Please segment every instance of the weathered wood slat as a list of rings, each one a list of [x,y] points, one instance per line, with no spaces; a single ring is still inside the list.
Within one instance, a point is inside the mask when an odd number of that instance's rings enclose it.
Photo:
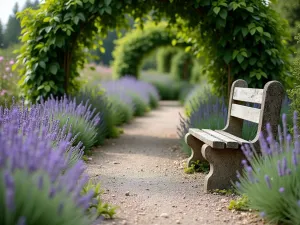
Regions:
[[[198,139],[202,141],[207,144],[213,148],[220,149],[224,149],[225,147],[225,143],[221,140],[215,137],[210,135],[203,131],[195,128],[190,128],[189,131],[189,133]]]
[[[224,131],[220,130],[215,130],[216,132],[228,137],[234,139],[232,140],[236,140],[240,145],[246,144],[249,144],[250,142],[248,141],[233,135]]]
[[[231,116],[232,116],[246,120],[257,123],[259,123],[259,121],[261,109],[254,108],[241,105],[236,104],[232,104],[231,111]]]
[[[225,136],[222,134],[216,132],[216,131],[209,129],[202,129],[202,131],[203,131],[217,138],[218,138],[226,143],[226,148],[237,149],[239,147],[239,143],[235,140],[226,136]]]
[[[234,100],[242,101],[246,102],[255,103],[261,104],[263,100],[263,89],[245,88],[236,87],[234,90],[233,97]]]

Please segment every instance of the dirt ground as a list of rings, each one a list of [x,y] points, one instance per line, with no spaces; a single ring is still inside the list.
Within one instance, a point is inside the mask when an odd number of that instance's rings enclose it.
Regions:
[[[158,109],[150,112],[145,117],[137,118],[129,125],[124,126],[124,133],[120,138],[107,141],[106,145],[95,150],[91,160],[88,164],[88,172],[91,177],[100,181],[105,192],[102,198],[109,203],[119,206],[115,219],[104,221],[100,224],[113,224],[166,225],[170,224],[203,225],[207,224],[211,225],[260,224],[264,223],[252,213],[246,212],[231,211],[227,208],[232,197],[218,194],[206,194],[203,190],[204,174],[185,174],[183,168],[186,156],[180,151],[176,130],[179,120],[179,112],[183,114],[183,110],[177,102],[163,101]]]

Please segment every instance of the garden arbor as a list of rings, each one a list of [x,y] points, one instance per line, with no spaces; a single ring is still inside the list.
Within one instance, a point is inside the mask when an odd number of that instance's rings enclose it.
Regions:
[[[139,73],[142,65],[143,59],[154,50],[159,47],[171,45],[176,39],[176,31],[173,29],[168,29],[166,23],[155,24],[153,23],[147,23],[143,28],[143,30],[137,29],[127,34],[122,38],[116,41],[117,44],[114,52],[113,53],[114,58],[113,69],[113,73],[114,77],[118,78],[122,76],[129,75],[139,77]],[[177,45],[184,46],[188,46],[188,43],[182,43]]]
[[[78,69],[83,67],[86,58],[83,50],[94,45],[94,37],[99,34],[104,35],[111,29],[119,29],[127,26],[127,20],[125,15],[129,14],[137,20],[141,21],[150,11],[154,21],[159,21],[163,18],[167,18],[170,25],[176,27],[177,33],[181,38],[192,44],[192,51],[196,56],[199,52],[199,46],[204,46],[203,50],[209,59],[207,65],[210,79],[214,81],[214,88],[226,88],[237,78],[245,79],[251,87],[261,87],[266,81],[276,79],[288,84],[289,78],[287,71],[289,66],[287,62],[288,51],[282,43],[286,37],[285,26],[278,14],[271,10],[263,0],[130,0],[45,0],[37,10],[28,9],[20,14],[22,29],[22,40],[23,44],[18,60],[19,64],[24,65],[21,72],[22,78],[20,83],[25,96],[32,100],[38,100],[41,96],[46,97],[51,94],[58,95],[75,92],[80,87],[75,78],[79,76]],[[192,30],[199,35],[189,36]],[[178,19],[185,23],[177,23]]]

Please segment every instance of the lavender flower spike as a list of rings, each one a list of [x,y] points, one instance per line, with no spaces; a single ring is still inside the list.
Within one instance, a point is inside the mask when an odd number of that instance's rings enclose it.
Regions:
[[[6,201],[6,205],[9,210],[14,210],[15,207],[14,200],[15,187],[13,178],[9,172],[7,171],[5,171],[4,174],[4,182],[6,190],[6,195],[5,193]]]
[[[267,175],[265,175],[265,180],[269,189],[271,189],[272,188],[271,183],[270,177]]]

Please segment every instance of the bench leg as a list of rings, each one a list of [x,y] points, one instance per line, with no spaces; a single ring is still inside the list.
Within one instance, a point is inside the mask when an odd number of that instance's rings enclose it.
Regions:
[[[204,143],[201,150],[202,154],[206,160],[210,163],[210,169],[209,173],[205,178],[204,189],[206,192],[210,190],[219,189],[227,189],[231,187],[233,182],[237,180],[237,176],[236,171],[242,172],[241,171],[243,167],[241,162],[245,157],[241,149],[214,149]]]
[[[201,162],[206,162],[206,161],[203,157],[201,153],[201,147],[202,147],[204,143],[193,136],[191,134],[187,133],[185,136],[185,141],[191,148],[191,155],[188,160],[187,162],[187,166],[190,167],[192,163],[192,162],[196,162],[198,159]]]

